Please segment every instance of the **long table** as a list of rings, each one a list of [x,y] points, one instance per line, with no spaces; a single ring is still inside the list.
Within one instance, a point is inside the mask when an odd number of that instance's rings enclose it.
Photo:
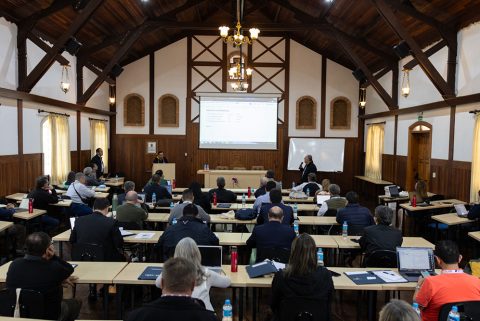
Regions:
[[[309,203],[313,204],[314,202],[314,197],[303,198],[301,199],[290,198],[289,196],[282,196],[282,199],[284,203]],[[252,195],[253,196],[249,197],[246,194],[245,199],[246,203],[252,203],[256,201],[256,197]],[[182,196],[177,194],[178,195],[173,195],[172,198],[175,201],[180,201],[182,198]],[[237,195],[236,202],[237,203],[241,203],[243,199],[243,195]]]
[[[230,188],[227,190],[229,190],[235,193],[236,194],[247,194],[248,192],[248,188]],[[177,187],[172,189],[172,193],[183,193],[184,190],[188,188],[185,187]],[[287,195],[292,191],[289,189],[283,189],[281,190],[283,195]],[[209,192],[212,188],[202,188],[201,191],[205,193]],[[255,188],[256,184],[255,186],[252,186],[254,190],[254,191],[258,188]]]

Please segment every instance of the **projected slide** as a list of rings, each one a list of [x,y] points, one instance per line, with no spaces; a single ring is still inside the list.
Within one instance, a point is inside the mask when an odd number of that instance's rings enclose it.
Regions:
[[[251,97],[204,97],[202,96],[200,100],[200,148],[231,149],[266,149],[271,150],[277,148],[277,98]]]

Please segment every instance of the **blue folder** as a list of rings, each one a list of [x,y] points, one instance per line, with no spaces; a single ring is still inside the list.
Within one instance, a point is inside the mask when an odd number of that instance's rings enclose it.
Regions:
[[[162,267],[148,266],[142,273],[138,278],[138,280],[156,280],[159,275],[160,275],[162,271]]]

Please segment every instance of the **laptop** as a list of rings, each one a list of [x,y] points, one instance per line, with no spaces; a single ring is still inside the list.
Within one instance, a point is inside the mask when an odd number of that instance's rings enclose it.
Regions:
[[[398,186],[394,185],[390,185],[392,186],[388,186],[389,191],[390,193],[390,197],[399,197],[399,193]]]
[[[317,204],[320,205],[324,203],[325,201],[329,200],[331,196],[329,195],[318,195],[316,196],[317,198]]]
[[[198,247],[200,251],[202,259],[201,262],[202,266],[203,266],[218,273],[222,273],[222,246],[207,246],[199,245]]]
[[[461,217],[467,217],[469,212],[466,208],[465,205],[461,204],[454,204],[454,207],[458,216]]]
[[[15,212],[28,212],[29,204],[29,199],[27,198],[23,198],[21,201],[20,205],[16,208],[15,207]]]
[[[422,271],[428,271],[431,275],[435,275],[435,267],[433,249],[429,248],[415,247],[396,247],[397,257],[397,264],[399,272],[404,278],[410,282],[416,282],[421,274]]]

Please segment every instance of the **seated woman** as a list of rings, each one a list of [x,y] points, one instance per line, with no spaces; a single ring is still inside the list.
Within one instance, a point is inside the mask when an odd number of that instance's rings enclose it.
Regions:
[[[427,184],[424,180],[418,180],[416,184],[415,185],[415,191],[412,193],[410,193],[410,202],[412,199],[414,194],[416,197],[416,202],[417,204],[422,203],[428,201]]]
[[[306,311],[312,314],[314,321],[327,321],[331,320],[330,307],[334,288],[331,274],[324,266],[317,266],[316,249],[315,240],[308,234],[304,233],[295,239],[292,245],[291,252],[288,264],[285,270],[280,271],[275,274],[272,284],[272,300],[271,307],[274,314],[274,319],[279,321],[296,319],[298,314]]]
[[[203,301],[207,310],[214,311],[213,307],[210,301],[209,293],[211,286],[215,287],[226,288],[230,286],[231,280],[226,276],[224,276],[206,268],[201,265],[201,255],[198,246],[192,238],[186,237],[181,240],[177,245],[175,249],[174,257],[181,257],[189,260],[196,266],[197,272],[197,276],[195,284],[195,287],[191,296]],[[160,273],[154,284],[159,288],[161,288],[161,280],[162,276]]]
[[[202,192],[201,187],[201,185],[197,182],[192,182],[189,188],[193,192],[194,198],[194,204],[198,205],[204,209],[207,213],[211,210],[211,205],[209,197],[209,194],[207,193]]]

